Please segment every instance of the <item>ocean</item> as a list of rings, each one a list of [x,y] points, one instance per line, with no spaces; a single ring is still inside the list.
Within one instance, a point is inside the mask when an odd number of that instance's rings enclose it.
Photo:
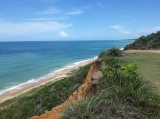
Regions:
[[[9,90],[21,88],[22,85],[28,83],[36,82],[40,80],[41,80],[41,78],[47,77],[57,72],[62,70],[73,66],[83,61],[95,58],[99,55],[99,53],[110,48],[115,47],[122,48],[126,45],[134,41],[130,40],[107,40],[105,41],[40,41],[34,42],[36,41],[28,42],[0,42],[0,94],[2,94],[7,91]]]

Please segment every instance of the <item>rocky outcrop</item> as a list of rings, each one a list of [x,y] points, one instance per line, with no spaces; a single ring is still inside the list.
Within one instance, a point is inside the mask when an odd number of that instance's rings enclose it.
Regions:
[[[60,117],[60,113],[63,111],[64,107],[68,105],[69,104],[71,103],[69,102],[73,102],[73,101],[78,103],[78,100],[82,99],[87,95],[93,93],[97,92],[96,91],[96,87],[99,82],[99,81],[103,76],[101,71],[100,70],[100,61],[102,60],[98,59],[92,63],[90,67],[90,69],[86,78],[82,83],[80,87],[79,87],[77,91],[73,92],[71,96],[70,95],[66,102],[62,103],[62,104],[57,106],[51,109],[53,110],[49,111],[45,111],[45,113],[40,116],[35,116],[30,119],[58,119]]]

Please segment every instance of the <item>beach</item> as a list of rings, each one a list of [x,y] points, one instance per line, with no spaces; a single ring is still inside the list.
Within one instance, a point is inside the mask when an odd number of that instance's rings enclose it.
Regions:
[[[1,94],[0,95],[0,103],[4,101],[15,97],[20,95],[21,94],[26,92],[30,90],[39,86],[47,84],[49,82],[53,82],[57,80],[59,80],[64,77],[65,77],[67,73],[71,72],[71,71],[79,68],[85,65],[92,63],[96,58],[95,56],[95,58],[87,60],[82,61],[78,63],[75,63],[75,65],[61,70],[56,71],[54,74],[49,76],[45,78],[40,79],[39,81],[28,83],[22,85],[21,87],[9,90]]]
[[[78,69],[78,68],[88,64],[94,61],[97,57],[95,57],[95,58],[87,60],[85,60],[80,62],[74,63],[74,65],[66,67],[68,68],[63,68],[58,70],[54,73],[53,74],[48,76],[49,77],[43,77],[39,80],[35,81],[32,81],[28,83],[25,83],[20,86],[16,88],[10,89],[1,94],[0,95],[0,103],[4,101],[15,97],[30,90],[39,86],[47,84],[49,82],[53,82],[57,80],[59,80],[64,77],[65,77],[67,73],[71,72],[73,70]],[[160,50],[126,50],[122,52],[129,53],[146,52],[159,53],[160,53]]]
[[[1,42],[0,45],[4,47],[1,47],[0,60],[0,102],[2,102],[7,99],[12,98],[18,95],[31,89],[47,83],[49,81],[54,81],[59,79],[64,76],[65,76],[65,74],[74,69],[75,69],[86,62],[95,59],[96,56],[101,52],[115,46],[122,48],[127,44],[133,41],[129,40],[117,40],[113,41],[109,40],[107,41],[72,41],[64,42],[66,41],[56,42],[17,42]]]

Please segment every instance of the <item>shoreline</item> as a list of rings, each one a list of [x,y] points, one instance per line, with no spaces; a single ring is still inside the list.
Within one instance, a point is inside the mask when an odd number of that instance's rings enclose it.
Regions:
[[[53,74],[46,77],[42,77],[41,79],[33,81],[34,82],[30,82],[28,81],[19,86],[20,87],[16,86],[19,88],[12,88],[6,89],[6,91],[0,94],[0,103],[1,103],[7,100],[15,97],[20,95],[21,94],[26,93],[24,92],[30,91],[30,90],[40,86],[43,85],[47,84],[49,82],[53,82],[59,80],[64,77],[66,77],[66,74],[72,71],[73,70],[77,69],[83,66],[93,62],[93,61],[97,59],[97,57],[94,57],[94,58],[86,60],[84,60],[77,62],[73,63],[73,65],[69,66],[67,66],[58,70],[54,71],[54,73]]]

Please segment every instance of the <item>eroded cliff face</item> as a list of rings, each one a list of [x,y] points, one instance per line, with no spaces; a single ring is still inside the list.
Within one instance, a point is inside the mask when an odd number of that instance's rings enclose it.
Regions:
[[[91,64],[90,69],[86,78],[82,83],[80,87],[79,87],[77,91],[73,92],[71,96],[70,95],[66,102],[62,103],[62,104],[57,106],[51,109],[53,110],[49,111],[45,111],[45,113],[40,116],[35,116],[30,119],[58,119],[60,117],[60,113],[63,111],[64,107],[68,105],[71,101],[78,102],[78,100],[82,99],[87,95],[91,93],[95,93],[96,89],[96,85],[98,84],[99,80],[100,79],[101,79],[103,75],[102,74],[99,70],[100,68],[100,62],[101,61],[97,60],[95,61]]]

